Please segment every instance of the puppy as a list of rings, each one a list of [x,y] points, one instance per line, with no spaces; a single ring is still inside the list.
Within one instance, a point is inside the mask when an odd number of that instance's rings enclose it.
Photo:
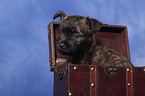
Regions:
[[[115,50],[108,48],[104,45],[103,45],[101,41],[96,38],[96,32],[98,32],[101,27],[102,23],[95,19],[89,18],[90,17],[76,16],[68,15],[62,11],[59,11],[54,15],[53,19],[60,17],[61,22],[60,23],[59,31],[57,40],[56,41],[56,48],[61,54],[66,55],[70,55],[68,56],[72,57],[64,60],[59,60],[62,61],[70,62],[73,64],[95,64],[101,66],[133,66],[128,59],[117,52]]]

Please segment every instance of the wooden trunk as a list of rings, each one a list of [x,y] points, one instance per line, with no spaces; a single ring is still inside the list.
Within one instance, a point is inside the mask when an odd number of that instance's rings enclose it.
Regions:
[[[51,22],[48,27],[49,31],[48,33],[49,41],[49,54],[50,70],[55,72],[54,73],[54,96],[145,96],[145,87],[144,89],[145,83],[145,68],[143,67],[127,67],[103,66],[90,65],[82,64],[72,64],[70,63],[59,66],[57,66],[56,61],[57,58],[65,58],[68,56],[60,54],[56,49],[55,45],[55,41],[57,37],[58,32],[59,22]],[[130,60],[130,58],[128,42],[127,27],[125,26],[104,25],[103,25],[102,25],[101,29],[96,34],[97,38],[103,42],[103,44],[115,50],[120,53],[126,57]]]

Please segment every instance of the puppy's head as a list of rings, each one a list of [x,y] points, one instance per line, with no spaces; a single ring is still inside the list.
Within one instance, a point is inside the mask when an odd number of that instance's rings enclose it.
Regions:
[[[58,18],[56,17],[60,17],[61,21],[59,29],[58,37],[56,41],[56,47],[57,49],[61,54],[72,55],[82,51],[91,43],[93,42],[92,37],[95,32],[99,31],[100,27],[101,27],[102,23],[94,19],[88,17],[86,18],[82,16],[70,16],[63,12],[64,11],[60,11],[56,13],[53,19]]]

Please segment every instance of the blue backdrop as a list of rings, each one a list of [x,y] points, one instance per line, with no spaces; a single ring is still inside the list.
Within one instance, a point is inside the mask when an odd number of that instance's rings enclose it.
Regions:
[[[53,16],[58,10],[62,10],[71,15],[79,15],[93,17],[106,24],[115,25],[125,25],[128,29],[128,33],[130,49],[131,59],[132,63],[136,66],[145,66],[145,43],[144,45],[145,39],[145,1],[143,0],[0,0],[0,96],[53,96],[53,72],[50,72],[49,68],[48,57],[48,40],[47,36],[48,32],[47,30],[47,26],[52,20]],[[59,19],[55,20],[59,22]]]

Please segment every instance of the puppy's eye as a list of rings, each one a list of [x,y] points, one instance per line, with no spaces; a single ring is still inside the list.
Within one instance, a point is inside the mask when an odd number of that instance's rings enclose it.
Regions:
[[[73,36],[77,38],[81,36],[80,35],[79,33],[74,33],[74,35]]]

